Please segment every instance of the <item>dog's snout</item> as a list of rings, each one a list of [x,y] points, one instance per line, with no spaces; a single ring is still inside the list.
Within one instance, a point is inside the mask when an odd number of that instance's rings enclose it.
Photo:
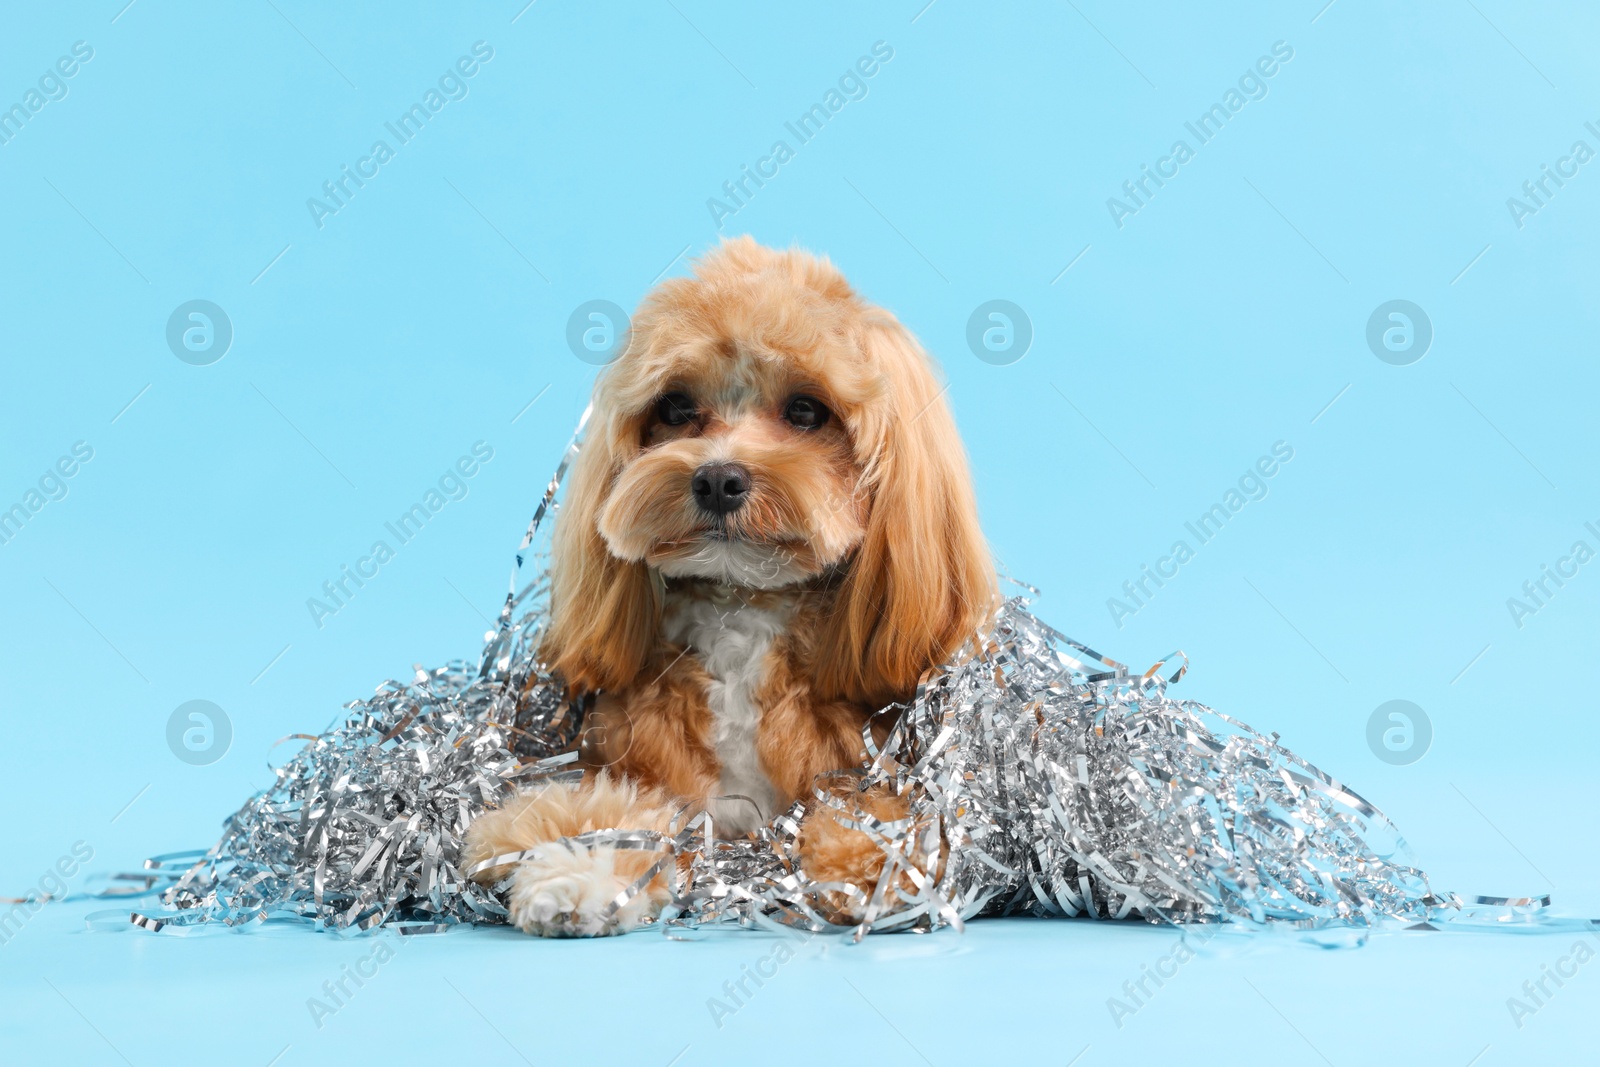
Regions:
[[[716,463],[705,465],[696,470],[691,481],[691,489],[695,502],[702,510],[718,516],[725,516],[738,510],[746,502],[750,488],[750,476],[745,468],[735,463]]]

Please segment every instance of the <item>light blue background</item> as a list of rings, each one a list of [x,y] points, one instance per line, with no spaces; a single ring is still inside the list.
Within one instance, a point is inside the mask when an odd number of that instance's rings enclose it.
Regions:
[[[80,439],[95,456],[0,552],[2,893],[22,893],[79,840],[94,848],[94,870],[126,869],[150,853],[209,844],[225,814],[266,781],[271,742],[322,726],[381,679],[474,651],[505,585],[510,552],[585,400],[595,370],[565,346],[568,313],[591,298],[625,305],[727,234],[826,251],[866,295],[895,311],[943,361],[995,554],[1011,573],[1043,587],[1041,616],[1137,667],[1181,646],[1196,665],[1179,690],[1267,730],[1390,811],[1441,888],[1553,894],[1569,914],[1600,915],[1593,810],[1598,562],[1517,627],[1505,602],[1600,522],[1593,415],[1600,162],[1591,162],[1519,229],[1505,203],[1600,121],[1597,15],[1585,5],[1472,2],[1235,4],[815,4],[786,9],[685,0],[583,6],[562,0],[436,5],[105,2],[10,6],[0,36],[0,105],[16,101],[79,39],[95,56],[0,152],[5,251],[0,291],[0,507],[8,507]],[[686,1064],[847,1056],[945,1065],[1026,1053],[1042,1062],[1586,1063],[1600,964],[1589,963],[1519,1030],[1505,1001],[1570,950],[1571,937],[1400,935],[1334,954],[1270,937],[1216,941],[1119,1029],[1105,1001],[1171,947],[1173,932],[1136,926],[1006,921],[855,946],[811,944],[720,1030],[705,1001],[772,947],[758,937],[682,946],[648,933],[603,943],[544,943],[494,929],[407,942],[347,1007],[317,1029],[304,1001],[372,947],[304,934],[179,940],[82,932],[85,904],[51,905],[0,950],[0,1057],[8,1062],[165,1063],[182,1048],[240,1063],[368,1062],[384,1055]],[[495,459],[338,614],[317,628],[305,604],[480,439]],[[1134,617],[1116,627],[1105,603],[1281,439],[1295,459]],[[305,206],[479,39],[495,58],[322,229]],[[1138,214],[1116,227],[1105,202],[1176,139],[1278,40],[1295,56]],[[177,360],[163,338],[173,308],[198,297],[225,307],[236,333],[225,359],[201,368]],[[1036,336],[1020,362],[994,367],[965,347],[968,314],[994,297],[1023,306]],[[166,718],[191,698],[226,708],[235,736],[223,760],[194,768],[167,750]],[[1391,298],[1423,306],[1436,334],[1420,363],[1389,366],[1366,347],[1367,316]],[[1367,748],[1367,716],[1395,697],[1423,706],[1436,736],[1420,762],[1391,767]],[[785,129],[880,39],[895,55],[808,145]],[[719,232],[705,202],[782,137],[797,153]]]

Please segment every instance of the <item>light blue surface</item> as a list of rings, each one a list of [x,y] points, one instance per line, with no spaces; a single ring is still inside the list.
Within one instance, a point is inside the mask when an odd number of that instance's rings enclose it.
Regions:
[[[944,362],[994,551],[1011,573],[1044,587],[1039,614],[1109,655],[1140,666],[1179,646],[1196,665],[1179,690],[1269,731],[1388,810],[1442,888],[1552,894],[1570,915],[1600,915],[1593,810],[1598,563],[1590,562],[1517,623],[1506,602],[1583,542],[1600,550],[1594,418],[1599,161],[1561,163],[1578,140],[1599,151],[1598,16],[1584,5],[1307,3],[1288,5],[810,5],[792,12],[679,0],[588,8],[558,0],[437,6],[109,2],[12,7],[0,38],[0,107],[24,97],[81,40],[94,50],[0,148],[6,241],[0,299],[0,509],[19,502],[78,441],[94,451],[0,548],[2,893],[31,889],[80,841],[100,872],[213,840],[221,818],[264,782],[272,742],[326,725],[342,702],[417,664],[471,654],[504,589],[510,552],[583,404],[595,370],[567,348],[567,317],[590,299],[628,306],[720,236],[707,200],[787,140],[792,154],[720,229],[827,252],[866,294],[897,312]],[[1588,1063],[1600,964],[1586,963],[1518,1028],[1506,1000],[1571,953],[1572,936],[1398,935],[1334,953],[1275,937],[1214,940],[1119,1028],[1106,1003],[1170,950],[1173,932],[1136,926],[1003,920],[928,937],[806,947],[719,1029],[706,1002],[776,946],[760,937],[684,945],[648,933],[601,943],[546,943],[493,930],[409,941],[320,1029],[305,1002],[375,947],[306,934],[175,939],[83,932],[84,904],[50,905],[0,948],[0,1061],[163,1064],[184,1048],[243,1064],[472,1059],[628,1062],[972,1062],[1196,1062]],[[494,458],[320,628],[307,605],[479,441]],[[231,747],[218,762],[191,766],[168,749],[168,717],[189,700],[212,700],[231,721]],[[221,361],[192,366],[167,347],[168,316],[192,299],[223,307],[234,333]],[[1021,361],[999,366],[967,348],[968,315],[995,298],[1024,308],[1034,335]],[[1419,304],[1434,330],[1424,359],[1396,366],[1367,347],[1368,317],[1391,299]],[[1367,746],[1368,717],[1395,698],[1421,706],[1434,734],[1421,761],[1392,765]],[[1294,456],[1203,546],[1185,530],[1281,440]],[[894,51],[806,144],[786,130],[881,41]],[[492,51],[404,146],[385,129],[483,41]],[[395,152],[319,229],[306,203],[382,137]],[[1292,50],[1204,145],[1187,129],[1279,43]],[[1119,228],[1106,202],[1181,139],[1193,153]],[[1106,603],[1187,538],[1194,556],[1126,618]],[[1544,165],[1577,171],[1520,220],[1507,204]]]

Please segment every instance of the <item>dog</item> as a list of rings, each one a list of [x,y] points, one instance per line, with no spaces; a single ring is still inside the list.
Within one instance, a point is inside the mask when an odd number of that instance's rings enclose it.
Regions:
[[[798,846],[806,874],[820,881],[873,887],[885,859],[865,833],[840,824],[814,794],[819,775],[862,765],[868,732],[881,743],[893,721],[893,704],[910,700],[921,677],[972,640],[998,604],[995,571],[981,531],[966,458],[932,360],[893,314],[862,299],[829,260],[800,250],[772,251],[747,237],[726,241],[696,263],[693,277],[666,280],[643,298],[622,352],[596,379],[593,418],[572,471],[552,542],[550,618],[538,655],[588,707],[581,734],[582,782],[530,789],[471,824],[462,861],[469,871],[501,855],[531,854],[473,875],[487,884],[511,877],[506,903],[514,926],[545,937],[618,934],[654,920],[670,897],[668,870],[632,892],[660,858],[656,853],[569,840],[594,830],[668,831],[704,810],[718,838],[743,836],[806,799]],[[880,818],[905,814],[906,798],[882,794],[855,799]]]

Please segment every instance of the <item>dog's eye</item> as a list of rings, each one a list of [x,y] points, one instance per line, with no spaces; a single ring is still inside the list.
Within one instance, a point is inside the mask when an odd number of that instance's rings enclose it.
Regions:
[[[820,401],[808,396],[799,396],[790,400],[784,412],[784,419],[797,428],[811,430],[822,426],[830,419],[830,411]]]
[[[661,397],[657,402],[655,412],[657,418],[664,424],[670,426],[681,426],[693,419],[697,413],[693,401],[687,394],[680,392],[672,392]]]

